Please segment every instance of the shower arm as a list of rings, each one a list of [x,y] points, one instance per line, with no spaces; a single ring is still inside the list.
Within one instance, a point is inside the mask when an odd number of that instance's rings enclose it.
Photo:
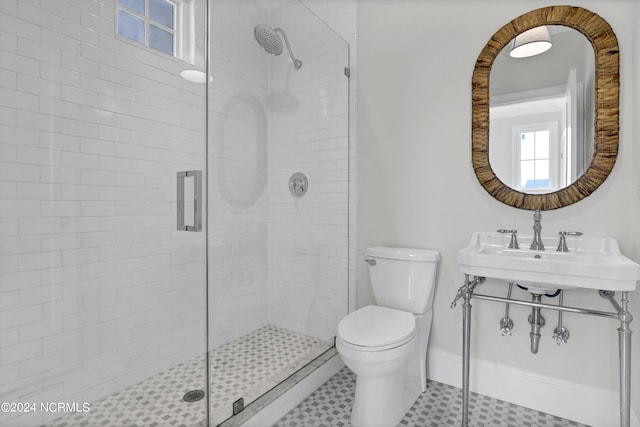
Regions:
[[[280,28],[276,28],[272,31],[277,32],[279,32],[283,37],[288,50],[290,56],[294,64],[294,65],[297,69],[301,68],[302,64],[302,61],[298,60],[294,55],[290,46],[288,39],[285,32]]]

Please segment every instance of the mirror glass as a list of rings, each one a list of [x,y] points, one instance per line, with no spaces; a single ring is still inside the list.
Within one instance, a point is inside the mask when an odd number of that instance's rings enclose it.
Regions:
[[[510,55],[515,38],[506,45],[495,58],[490,75],[490,101],[489,158],[492,169],[500,180],[514,190],[529,194],[543,194],[557,191],[574,183],[590,165],[594,154],[594,131],[595,57],[592,45],[582,33],[570,27],[561,25],[545,25],[552,44],[550,49],[534,56],[517,58]]]

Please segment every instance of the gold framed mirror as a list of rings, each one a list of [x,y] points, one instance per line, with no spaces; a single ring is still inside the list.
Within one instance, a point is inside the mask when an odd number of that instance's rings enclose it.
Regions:
[[[614,165],[617,157],[619,136],[619,48],[616,36],[610,26],[602,17],[584,8],[569,6],[551,6],[538,9],[521,15],[499,29],[486,44],[477,59],[472,78],[472,164],[478,180],[488,193],[501,202],[520,209],[533,210],[552,210],[575,203],[588,196],[600,186],[608,176]],[[583,34],[593,47],[595,58],[594,131],[594,150],[591,162],[582,175],[569,185],[556,191],[542,194],[529,194],[511,188],[498,178],[491,166],[489,154],[490,100],[489,88],[491,68],[498,54],[518,35],[530,29],[545,25],[559,25],[572,28]]]

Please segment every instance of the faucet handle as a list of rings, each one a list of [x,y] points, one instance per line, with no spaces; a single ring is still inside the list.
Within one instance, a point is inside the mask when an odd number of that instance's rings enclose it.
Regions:
[[[510,233],[511,235],[511,239],[508,248],[511,249],[519,249],[519,245],[517,239],[517,230],[515,229],[498,229],[497,232],[500,233],[506,234]]]
[[[569,252],[566,242],[566,236],[579,236],[583,235],[583,233],[578,231],[560,231],[559,234],[560,238],[558,246],[556,250],[556,251],[561,252]]]
[[[559,235],[572,236],[579,236],[583,235],[583,233],[579,231],[561,231],[560,230]]]

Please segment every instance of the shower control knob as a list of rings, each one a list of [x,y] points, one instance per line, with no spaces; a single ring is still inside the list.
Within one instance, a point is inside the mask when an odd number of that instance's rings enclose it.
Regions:
[[[307,178],[304,174],[300,172],[296,172],[290,177],[289,182],[289,189],[292,195],[298,197],[303,196],[307,192],[309,184]]]

